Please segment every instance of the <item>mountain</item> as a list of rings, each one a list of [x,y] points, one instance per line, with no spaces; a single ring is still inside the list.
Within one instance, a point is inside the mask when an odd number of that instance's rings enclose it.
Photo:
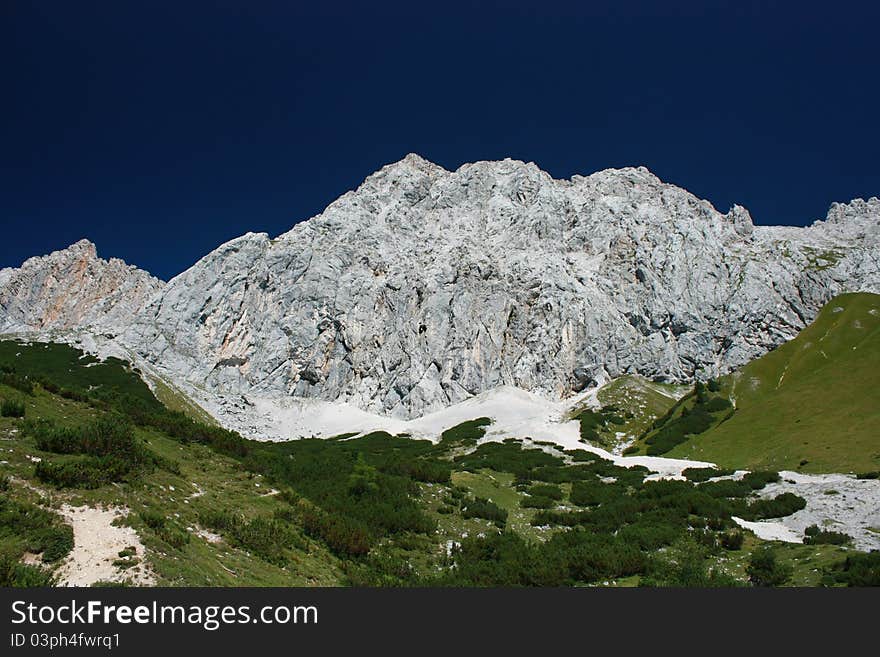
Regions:
[[[748,213],[737,205],[726,216],[684,190],[664,183],[643,168],[601,171],[590,176],[556,181],[532,164],[506,160],[465,165],[451,173],[412,154],[370,176],[357,190],[345,194],[320,214],[275,239],[253,232],[223,245],[170,282],[124,338],[141,357],[202,389],[275,398],[292,396],[344,401],[369,411],[404,418],[416,417],[505,384],[557,399],[622,374],[638,373],[671,381],[687,380],[699,371],[711,376],[746,363],[795,335],[835,293],[856,290],[879,291],[880,200],[833,206],[826,220],[807,228],[754,228]]]
[[[794,337],[832,296],[847,291],[880,291],[880,199],[833,205],[826,219],[806,228],[755,227],[747,211],[737,205],[724,215],[685,190],[663,182],[644,168],[613,169],[557,181],[533,164],[509,160],[467,164],[452,173],[413,154],[373,174],[322,212],[277,238],[253,232],[224,244],[162,287],[144,284],[133,305],[146,304],[129,323],[128,314],[103,309],[99,318],[73,313],[63,324],[91,323],[109,327],[136,361],[206,398],[226,400],[213,410],[228,425],[236,413],[246,415],[256,399],[283,402],[291,397],[343,402],[368,412],[403,419],[418,417],[504,385],[559,400],[626,373],[671,382],[726,373]],[[48,303],[38,287],[17,312],[40,320]],[[112,295],[99,307],[117,308]],[[3,296],[10,287],[0,278]]]
[[[45,256],[30,258],[18,269],[7,268],[0,271],[0,333],[58,330],[85,328],[116,333],[131,319],[162,286],[162,282],[146,272],[115,258],[108,261],[98,258],[95,245],[87,240],[82,240],[65,249]]]

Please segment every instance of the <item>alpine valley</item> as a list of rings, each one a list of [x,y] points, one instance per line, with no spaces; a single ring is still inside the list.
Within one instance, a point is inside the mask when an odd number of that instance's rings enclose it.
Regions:
[[[803,228],[756,226],[743,207],[725,213],[641,168],[612,169],[556,181],[533,164],[510,160],[467,164],[452,172],[409,154],[278,238],[251,232],[222,245],[167,283],[118,259],[102,260],[88,240],[0,272],[0,584],[275,585],[666,585],[880,585],[880,198],[832,204],[826,218]]]

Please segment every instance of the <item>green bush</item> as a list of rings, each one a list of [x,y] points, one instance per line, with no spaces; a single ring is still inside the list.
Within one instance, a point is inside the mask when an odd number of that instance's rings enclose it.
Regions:
[[[30,588],[35,587],[47,587],[53,585],[53,576],[50,572],[41,568],[20,563],[17,556],[8,552],[0,553],[0,587]]]
[[[585,523],[590,517],[588,511],[565,511],[539,510],[532,518],[531,525],[537,527],[558,525],[560,526],[573,527]]]
[[[40,480],[62,488],[66,487],[92,489],[114,482],[126,481],[138,471],[153,468],[156,464],[166,462],[154,455],[137,440],[129,423],[119,417],[105,416],[95,421],[82,426],[59,426],[45,420],[25,423],[23,428],[26,433],[34,438],[38,449],[68,456],[62,459],[52,460],[45,459],[36,465],[35,474]]]
[[[748,473],[738,480],[727,479],[719,481],[708,481],[699,485],[699,490],[703,491],[712,496],[722,498],[743,498],[749,496],[753,491],[763,489],[767,484],[779,481],[779,475],[775,472],[758,471]],[[788,498],[781,498],[790,501],[794,501]],[[781,515],[788,515],[787,512]]]
[[[711,413],[698,403],[689,413],[681,415],[677,418],[671,420],[656,432],[648,437],[646,441],[648,445],[647,454],[652,455],[658,455],[666,453],[679,444],[686,441],[688,436],[704,432],[711,427],[713,420]]]
[[[760,490],[770,483],[776,483],[780,481],[779,473],[774,471],[752,471],[754,472],[749,472],[744,475],[742,481],[749,485],[752,490]]]
[[[358,498],[378,492],[379,488],[378,478],[379,474],[378,470],[374,467],[368,464],[364,458],[363,454],[358,454],[356,462],[348,479],[348,494]]]
[[[572,504],[583,507],[596,506],[611,499],[616,494],[621,494],[618,488],[594,479],[595,480],[577,481],[572,483],[572,488],[569,498]]]
[[[591,582],[629,576],[643,571],[647,562],[644,554],[635,547],[612,536],[592,534],[586,531],[575,530],[556,534],[544,543],[528,543],[518,533],[504,532],[464,539],[450,558],[450,567],[421,583],[433,586],[560,586],[576,582]]]
[[[724,532],[719,536],[720,543],[725,549],[733,551],[740,550],[742,547],[744,540],[744,535],[742,531],[736,530]]]
[[[880,586],[880,551],[874,551],[867,553],[854,553],[846,557],[844,561],[840,562],[833,567],[830,573],[834,581],[853,587],[875,587]]]
[[[485,435],[485,427],[489,426],[493,421],[489,418],[483,417],[473,420],[467,421],[448,429],[441,434],[441,444],[447,445],[452,444],[463,444],[467,445],[474,444]]]
[[[286,549],[301,545],[301,542],[291,527],[285,522],[277,518],[258,517],[247,519],[241,515],[229,511],[203,510],[199,515],[199,520],[206,526],[227,536],[234,545],[252,552],[265,561],[281,566],[287,563]]]
[[[700,544],[693,536],[687,536],[676,542],[666,554],[655,556],[651,561],[645,577],[641,581],[641,586],[666,587],[691,587],[710,588],[736,586],[736,581],[728,575],[710,567],[707,558],[708,551],[705,545]]]
[[[791,493],[784,493],[772,499],[761,499],[744,506],[734,507],[734,514],[746,520],[754,521],[788,516],[806,507],[806,499]]]
[[[585,442],[600,442],[599,430],[605,426],[606,421],[603,415],[599,412],[591,410],[583,410],[577,417],[580,427],[580,439]]]
[[[544,481],[550,481],[542,476],[534,476],[540,467],[553,467],[553,475],[560,472],[559,468],[564,465],[563,459],[538,449],[523,448],[518,442],[510,443],[487,442],[481,444],[472,453],[456,457],[455,462],[459,469],[476,472],[482,469],[488,469],[505,472],[531,479],[540,479]]]
[[[22,401],[11,399],[3,399],[0,403],[0,416],[5,417],[21,418],[25,416],[25,405]]]
[[[444,496],[440,501],[445,505],[457,508],[460,504],[462,497],[454,495],[450,493]]]
[[[334,551],[364,553],[378,540],[389,535],[406,532],[434,533],[436,522],[419,502],[420,486],[411,476],[400,474],[395,465],[403,461],[434,461],[439,447],[426,440],[403,439],[379,433],[347,440],[306,439],[281,443],[255,445],[244,462],[246,467],[265,476],[278,487],[295,487],[299,497],[314,505],[302,511],[308,518],[310,533],[334,546]]]
[[[557,501],[549,497],[541,495],[526,495],[521,501],[520,506],[524,508],[548,509],[557,506]]]
[[[682,536],[682,529],[671,524],[656,522],[648,518],[641,520],[625,526],[616,533],[617,537],[629,544],[637,546],[641,551],[652,551],[671,544]]]
[[[165,525],[166,521],[166,517],[162,514],[151,509],[145,509],[139,512],[139,515],[142,521],[151,529],[155,531],[161,530]]]
[[[448,483],[451,477],[452,467],[450,463],[438,460],[431,460],[422,458],[408,459],[401,458],[391,459],[382,466],[382,471],[387,474],[407,477],[417,481],[432,483]]]
[[[72,528],[68,525],[56,514],[27,502],[15,500],[5,495],[0,495],[0,545],[5,545],[4,553],[14,556],[17,562],[25,551],[37,554],[42,553],[42,560],[47,563],[58,561],[63,558],[70,552],[74,545]]]
[[[723,480],[719,481],[709,481],[699,484],[698,489],[707,494],[717,498],[742,498],[751,494],[752,490],[751,486],[747,482],[740,480]]]
[[[474,499],[465,501],[462,506],[461,512],[462,518],[481,518],[503,525],[506,521],[509,513],[490,500],[484,498],[476,497]]]
[[[26,424],[25,432],[34,437],[38,450],[62,454],[85,454],[93,456],[105,456],[114,454],[134,457],[139,448],[130,424],[119,418],[105,416],[89,424],[75,427],[59,426],[45,420]]]
[[[165,543],[174,548],[179,550],[189,543],[191,538],[188,532],[178,527],[167,525],[165,527],[157,531],[157,536]]]
[[[562,490],[558,486],[550,484],[539,483],[531,486],[527,489],[527,493],[534,496],[539,496],[549,498],[557,501],[562,500],[564,495]]]
[[[33,386],[33,382],[23,376],[18,375],[13,368],[4,365],[0,365],[0,384],[16,389],[29,396],[34,395]]]
[[[769,548],[759,548],[759,549],[752,553],[746,571],[752,586],[767,587],[776,587],[781,586],[788,582],[793,572],[792,567],[778,561],[774,552]]]
[[[682,475],[688,480],[697,483],[704,482],[711,478],[733,475],[734,470],[730,469],[718,469],[710,467],[700,468],[695,468],[691,467],[682,471]]]
[[[35,476],[41,481],[51,484],[59,488],[70,488],[95,489],[112,483],[126,480],[132,472],[132,464],[122,458],[116,456],[98,457],[83,456],[61,461],[44,460],[36,464],[34,471]]]
[[[361,523],[352,517],[325,511],[303,500],[297,506],[299,521],[305,533],[321,540],[336,554],[347,557],[356,557],[366,555],[370,550],[373,540],[368,529]]]
[[[59,523],[40,530],[33,535],[28,550],[35,553],[42,553],[42,561],[48,563],[55,562],[67,556],[74,547],[74,539],[72,527],[66,524]]]
[[[820,544],[843,545],[849,543],[853,538],[845,533],[823,530],[816,525],[812,525],[805,529],[805,534],[804,543],[815,545]]]

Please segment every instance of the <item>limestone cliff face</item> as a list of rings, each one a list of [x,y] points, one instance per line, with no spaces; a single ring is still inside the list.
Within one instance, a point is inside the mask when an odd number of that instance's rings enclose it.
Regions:
[[[411,418],[505,383],[558,398],[593,384],[596,380],[631,372],[674,380],[723,372],[766,352],[799,331],[832,295],[849,290],[880,291],[880,200],[833,205],[827,220],[806,228],[755,228],[746,210],[737,205],[726,215],[682,189],[664,183],[645,169],[608,170],[570,180],[555,180],[534,165],[510,160],[469,164],[452,173],[412,155],[371,175],[357,190],[344,195],[320,214],[274,240],[263,234],[247,234],[220,247],[169,283],[123,339],[142,356],[197,385],[214,391],[304,396],[347,401],[371,411]]]
[[[559,399],[605,378],[633,372],[674,381],[723,372],[762,354],[796,334],[831,296],[844,291],[880,291],[880,199],[833,205],[826,219],[806,228],[754,227],[747,211],[737,205],[725,215],[681,188],[665,184],[644,168],[601,171],[589,176],[556,181],[532,164],[509,160],[468,164],[451,173],[414,155],[378,171],[316,216],[275,239],[252,232],[223,245],[165,285],[138,275],[124,283],[98,267],[106,283],[82,286],[83,292],[71,299],[35,273],[23,292],[20,273],[0,272],[0,322],[26,317],[29,326],[87,323],[112,327],[125,347],[170,376],[209,392],[348,401],[366,410],[404,418],[415,417],[501,385],[510,385]],[[75,259],[65,259],[65,271],[78,272]],[[128,314],[149,300],[130,322]]]
[[[0,270],[0,333],[59,330],[90,327],[98,331],[119,332],[161,288],[162,282],[145,272],[118,259],[105,260],[98,258],[95,245],[85,239],[67,248],[45,256],[30,258],[20,268]]]

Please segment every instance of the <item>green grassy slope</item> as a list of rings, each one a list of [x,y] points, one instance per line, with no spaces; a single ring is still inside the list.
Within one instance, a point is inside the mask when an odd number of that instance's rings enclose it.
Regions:
[[[0,364],[26,374],[32,378],[42,378],[48,380],[61,387],[80,392],[95,392],[100,394],[101,389],[119,391],[143,400],[152,401],[153,395],[148,387],[139,376],[132,376],[135,371],[129,364],[119,359],[111,357],[101,361],[74,348],[64,344],[35,342],[23,343],[12,341],[0,341]]]
[[[619,410],[624,423],[614,429],[626,435],[623,440],[627,441],[642,434],[650,425],[654,419],[663,415],[673,406],[678,398],[687,391],[688,387],[653,382],[636,375],[626,375],[616,379],[599,390],[598,399],[603,408],[611,407]]]
[[[829,302],[814,321],[793,340],[747,365],[740,371],[721,380],[722,393],[736,400],[736,411],[730,419],[674,448],[666,455],[712,461],[724,467],[786,469],[814,472],[862,472],[880,469],[880,296],[863,293],[842,295]]]
[[[24,416],[0,417],[0,584],[37,585],[61,562],[71,545],[57,511],[62,504],[126,508],[129,515],[121,521],[134,529],[147,550],[135,565],[121,555],[119,569],[129,573],[148,566],[160,585],[363,585],[374,586],[635,585],[715,586],[744,584],[751,550],[765,544],[743,534],[731,516],[754,520],[784,516],[802,507],[804,501],[790,494],[759,501],[753,492],[775,476],[754,483],[703,484],[696,481],[644,481],[647,468],[624,469],[583,450],[567,451],[528,440],[479,443],[490,421],[481,417],[446,430],[437,443],[381,433],[263,444],[195,421],[158,403],[130,366],[115,360],[100,366],[61,346],[1,344],[0,349],[0,399],[15,401]],[[794,560],[795,582],[814,583],[856,550],[843,546],[809,546],[803,554],[822,561]],[[50,532],[20,518],[42,518]],[[102,468],[105,463],[113,467],[110,478]]]
[[[277,495],[266,495],[270,488],[259,475],[244,470],[239,462],[198,443],[183,443],[161,432],[143,427],[134,428],[136,440],[171,466],[153,468],[134,478],[93,489],[55,488],[35,476],[34,460],[59,461],[66,457],[39,449],[33,437],[24,434],[24,422],[46,420],[65,426],[81,426],[105,414],[80,401],[66,399],[38,388],[32,396],[23,395],[17,390],[0,384],[0,398],[23,398],[27,416],[22,420],[0,416],[1,478],[7,483],[0,500],[18,504],[33,504],[54,514],[62,504],[126,508],[130,512],[124,523],[135,528],[148,551],[148,562],[160,585],[197,586],[275,586],[336,585],[342,577],[337,560],[321,543],[298,534],[284,552],[286,563],[270,563],[225,535],[217,543],[204,539],[202,513],[233,510],[246,518],[271,518],[289,508]],[[0,553],[22,554],[15,522],[6,536],[0,526]],[[156,513],[165,520],[161,531],[146,524],[141,514]],[[179,544],[175,539],[184,536],[187,542]]]
[[[581,440],[606,449],[614,449],[628,443],[645,432],[656,418],[663,416],[690,387],[652,382],[638,375],[624,375],[608,383],[598,391],[596,396],[601,408],[593,409],[585,402],[570,409],[567,415],[568,419],[579,420],[581,424]]]
[[[125,361],[112,357],[102,361],[65,344],[54,343],[5,341],[0,341],[0,363],[9,368],[27,373],[30,377],[44,380],[66,389],[101,397],[103,393],[129,395],[147,403],[153,403],[156,399],[169,409],[179,411],[200,422],[211,425],[217,425],[212,417],[173,385],[149,374],[151,386],[146,385],[142,373]]]

